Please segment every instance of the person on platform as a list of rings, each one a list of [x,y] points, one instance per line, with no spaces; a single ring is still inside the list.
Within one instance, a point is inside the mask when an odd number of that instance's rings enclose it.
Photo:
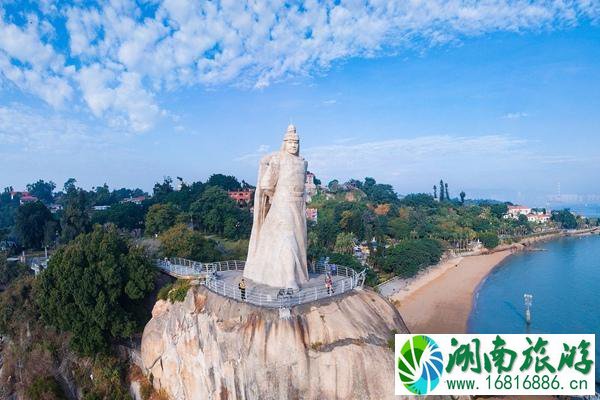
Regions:
[[[238,286],[240,293],[241,298],[244,302],[246,299],[246,283],[244,279],[242,278]]]

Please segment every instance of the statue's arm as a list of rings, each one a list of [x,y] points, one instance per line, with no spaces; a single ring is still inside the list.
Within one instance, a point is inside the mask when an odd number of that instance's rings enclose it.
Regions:
[[[278,178],[278,161],[277,157],[271,155],[264,157],[261,161],[261,172],[262,170],[261,178],[259,183],[260,187],[265,193],[267,196],[271,197],[274,193]]]

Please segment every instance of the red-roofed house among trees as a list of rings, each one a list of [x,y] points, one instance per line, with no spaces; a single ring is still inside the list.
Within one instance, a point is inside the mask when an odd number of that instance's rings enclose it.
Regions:
[[[30,195],[31,194],[27,191],[12,191],[10,192],[11,200],[13,200],[18,197],[21,205],[25,204],[26,203],[38,201],[38,198],[34,196]]]
[[[239,205],[246,205],[250,204],[251,201],[254,193],[254,189],[249,188],[251,189],[246,189],[235,191],[228,191],[228,193],[229,197],[235,201]]]

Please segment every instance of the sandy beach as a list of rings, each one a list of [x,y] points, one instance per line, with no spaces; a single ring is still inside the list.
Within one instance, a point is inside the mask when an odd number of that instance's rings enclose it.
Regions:
[[[598,232],[596,229],[565,233],[561,232],[527,239],[519,243],[499,247],[492,253],[454,258],[445,261],[438,265],[431,268],[406,284],[401,290],[390,296],[390,300],[394,302],[411,332],[420,333],[465,333],[467,329],[467,323],[472,307],[474,294],[485,277],[499,264],[507,257],[515,252],[534,247],[535,243],[568,235],[583,235]]]
[[[414,290],[410,287],[392,297],[410,331],[418,333],[466,333],[468,319],[472,306],[473,295],[479,284],[488,274],[495,267],[515,250],[510,249],[489,254],[465,257],[455,264],[448,262],[442,273],[438,273],[434,276],[425,275],[414,283]]]

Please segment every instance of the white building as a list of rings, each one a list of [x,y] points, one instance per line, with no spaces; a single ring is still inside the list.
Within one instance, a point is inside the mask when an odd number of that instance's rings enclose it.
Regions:
[[[507,214],[504,215],[504,218],[518,219],[520,215],[524,215],[526,216],[530,214],[531,214],[532,210],[530,207],[522,206],[519,205],[513,206],[508,205],[508,209]]]

